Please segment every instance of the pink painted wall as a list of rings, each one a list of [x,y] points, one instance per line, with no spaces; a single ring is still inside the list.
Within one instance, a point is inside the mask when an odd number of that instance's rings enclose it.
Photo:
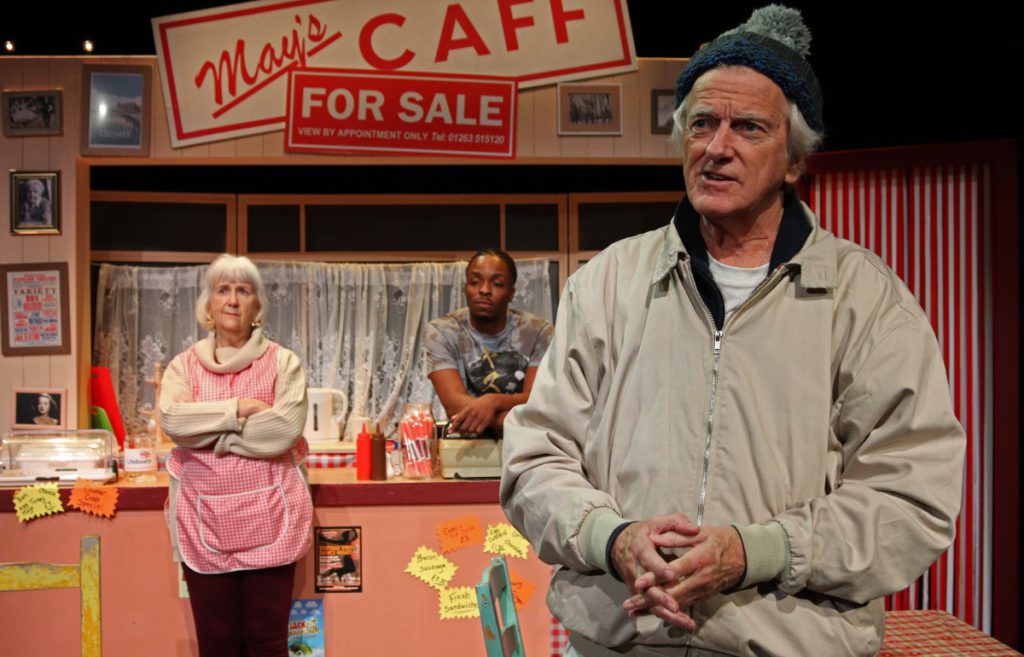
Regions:
[[[363,592],[357,593],[315,594],[313,584],[313,560],[310,554],[299,565],[293,597],[324,597],[328,655],[445,657],[480,656],[485,653],[478,619],[439,620],[436,592],[403,571],[419,545],[439,549],[434,525],[467,514],[479,515],[482,526],[505,521],[498,505],[433,505],[429,506],[328,507],[316,509],[315,523],[320,526],[355,525],[363,526]],[[183,657],[197,654],[188,600],[178,599],[177,570],[172,560],[161,511],[121,511],[112,519],[96,518],[76,511],[19,524],[14,513],[0,513],[0,561],[78,562],[79,537],[87,533],[101,536],[101,580],[104,657]],[[0,634],[6,647],[20,645],[19,653],[64,656],[80,654],[78,590],[0,592]],[[510,569],[539,587],[519,615],[528,655],[549,655],[548,614],[545,602],[549,569],[530,551],[529,560],[509,558]],[[460,566],[449,586],[473,586],[490,558],[477,546],[449,553],[448,558]]]

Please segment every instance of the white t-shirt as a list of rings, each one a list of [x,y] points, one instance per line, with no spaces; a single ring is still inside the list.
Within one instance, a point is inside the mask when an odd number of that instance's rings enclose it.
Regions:
[[[746,300],[758,285],[768,274],[769,263],[756,267],[750,268],[737,267],[720,263],[708,253],[711,274],[723,297],[725,309],[725,319],[728,320],[734,310]]]

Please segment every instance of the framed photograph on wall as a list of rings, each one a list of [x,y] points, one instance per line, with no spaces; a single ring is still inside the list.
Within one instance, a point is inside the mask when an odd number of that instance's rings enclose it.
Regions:
[[[362,532],[360,526],[348,526],[344,527],[314,527],[315,549],[315,592],[362,592]]]
[[[62,134],[63,117],[62,94],[60,90],[33,90],[31,91],[3,91],[2,96],[2,112],[3,130],[6,137],[45,136]]]
[[[675,89],[651,89],[651,125],[650,129],[652,134],[671,134],[673,123],[673,114],[676,108],[675,101]]]
[[[58,171],[37,172],[27,171],[11,171],[10,176],[10,194],[11,200],[10,223],[10,232],[16,235],[61,234],[60,207],[60,176]]]
[[[558,97],[559,135],[622,135],[622,123],[621,85],[602,85],[558,84]]]
[[[81,151],[83,155],[148,156],[150,149],[150,97],[152,69],[146,66],[83,65]]]
[[[12,407],[11,415],[13,419],[12,428],[19,429],[64,429],[67,425],[66,401],[67,397],[66,389],[36,388],[12,388]]]
[[[0,264],[0,334],[2,353],[5,357],[42,355],[71,354],[68,282],[68,267],[66,262],[49,263]]]

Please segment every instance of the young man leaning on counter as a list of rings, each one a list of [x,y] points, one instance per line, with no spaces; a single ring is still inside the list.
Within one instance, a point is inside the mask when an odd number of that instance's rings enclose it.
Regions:
[[[543,318],[508,306],[514,298],[517,273],[515,261],[505,252],[500,250],[481,250],[474,255],[467,266],[464,289],[467,305],[429,323],[426,335],[425,347],[429,376],[450,420],[449,433],[473,435],[489,432],[499,435],[506,414],[514,407],[527,401],[537,369],[553,335],[553,326]]]

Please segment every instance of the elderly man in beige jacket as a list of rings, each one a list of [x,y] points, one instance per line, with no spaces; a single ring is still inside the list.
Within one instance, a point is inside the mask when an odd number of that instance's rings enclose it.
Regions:
[[[901,281],[874,255],[823,230],[792,189],[823,131],[820,87],[805,58],[811,37],[796,11],[775,6],[756,11],[749,22],[721,36],[697,53],[678,79],[675,136],[681,148],[686,194],[669,226],[612,245],[569,279],[560,305],[554,340],[540,368],[529,403],[514,410],[506,421],[501,499],[507,514],[545,561],[558,564],[547,601],[571,632],[572,650],[581,655],[875,655],[885,622],[880,597],[909,585],[951,543],[960,502],[965,436],[952,411],[943,364],[927,318]]]

